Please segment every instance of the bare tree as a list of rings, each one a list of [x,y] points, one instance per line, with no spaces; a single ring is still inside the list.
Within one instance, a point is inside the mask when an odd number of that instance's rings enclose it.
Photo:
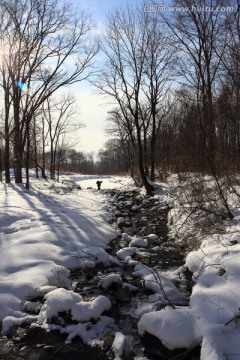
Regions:
[[[240,45],[240,0],[236,0],[231,2],[234,11],[229,13],[226,20],[224,29],[226,33],[226,42],[225,46],[226,50],[223,55],[221,64],[222,66],[222,84],[219,96],[219,100],[221,97],[221,105],[224,105],[224,108],[226,115],[223,121],[220,121],[220,125],[224,130],[222,134],[224,136],[223,143],[227,143],[231,145],[231,159],[234,160],[234,168],[239,169],[240,139]],[[222,120],[223,116],[219,116],[220,120]]]
[[[166,69],[170,54],[169,49],[166,44],[163,34],[159,26],[158,18],[150,15],[139,10],[128,8],[125,10],[116,10],[108,19],[106,34],[102,46],[104,52],[106,56],[106,64],[99,77],[98,82],[94,84],[99,88],[101,93],[112,97],[118,105],[121,113],[121,121],[127,131],[128,135],[132,142],[136,144],[138,159],[138,167],[142,182],[149,194],[155,189],[148,180],[148,142],[151,141],[152,159],[151,157],[152,169],[151,174],[154,178],[155,151],[157,126],[156,117],[158,106],[161,101],[167,80]]]
[[[229,12],[226,17],[224,29],[226,33],[226,39],[225,48],[226,50],[223,55],[221,60],[224,67],[226,71],[228,76],[230,76],[235,85],[239,90],[240,82],[240,49],[239,45],[240,41],[240,0],[235,0],[230,3],[235,11]]]
[[[136,158],[137,160],[136,154],[137,150],[136,143],[136,134],[134,122],[133,118],[130,113],[125,112],[125,117],[122,112],[120,108],[115,108],[108,113],[109,115],[107,119],[108,123],[106,130],[106,132],[115,138],[118,139],[121,144],[124,154],[126,165],[126,173],[130,170],[131,176],[137,185],[137,181],[135,177],[135,173],[134,169],[136,166]]]
[[[171,30],[172,34],[175,39],[177,48],[181,54],[182,61],[178,63],[180,74],[185,80],[195,93],[198,107],[198,120],[201,131],[202,144],[203,146],[202,150],[205,155],[204,161],[209,163],[210,167],[214,167],[216,131],[213,103],[214,84],[217,78],[219,68],[225,48],[223,39],[224,37],[223,27],[226,16],[220,9],[227,3],[225,0],[218,0],[211,2],[211,6],[214,7],[214,11],[204,10],[206,6],[206,1],[175,0],[173,4],[190,9],[188,11],[176,12],[171,14],[171,18],[167,18],[163,13],[164,20]]]
[[[73,10],[71,4],[63,3],[57,0],[23,0],[17,1],[0,1],[0,34],[4,34],[2,38],[4,53],[4,65],[1,72],[2,78],[2,84],[6,98],[5,111],[6,116],[12,115],[14,124],[14,145],[16,164],[16,182],[22,182],[21,170],[23,165],[24,151],[29,151],[29,144],[30,124],[36,112],[45,101],[60,88],[88,78],[92,72],[92,60],[98,51],[98,46],[87,36],[92,28],[91,20],[85,12],[77,13]]]
[[[10,109],[12,101],[10,93],[10,79],[9,75],[7,71],[5,60],[6,60],[5,56],[5,52],[4,41],[5,43],[4,35],[4,31],[0,31],[0,64],[1,80],[1,84],[3,91],[3,114],[2,116],[4,120],[4,136],[5,144],[4,148],[5,158],[4,162],[5,174],[5,179],[6,183],[10,183],[10,144],[11,128],[12,118],[10,113]],[[0,17],[1,23],[3,23],[4,13],[2,13]]]
[[[121,173],[126,172],[126,164],[125,151],[120,140],[115,138],[116,139],[110,139],[105,143],[103,148],[98,152],[97,157],[97,165],[96,163],[97,168],[97,172],[101,174],[117,174]]]
[[[140,31],[140,17],[133,11],[129,7],[126,11],[122,10],[118,10],[108,18],[107,32],[102,47],[107,58],[105,68],[102,73],[97,84],[96,84],[102,93],[113,97],[119,105],[123,115],[127,120],[129,112],[134,123],[136,134],[136,140],[138,152],[138,159],[139,169],[143,184],[148,192],[154,191],[153,187],[148,181],[144,166],[144,155],[141,132],[142,123],[139,109],[140,105],[141,91],[141,84],[143,80],[143,74],[147,40],[147,34],[144,30]]]
[[[144,115],[142,116],[145,120],[142,125],[145,129],[147,141],[151,144],[149,146],[150,176],[150,180],[155,181],[156,149],[157,139],[162,121],[167,114],[169,109],[167,98],[170,90],[170,81],[173,77],[173,66],[177,59],[177,55],[173,48],[169,38],[168,29],[159,20],[158,14],[150,14],[152,15],[145,18],[148,42],[146,52],[146,59],[144,63],[144,73],[145,77],[142,88],[146,98],[146,106]]]
[[[224,0],[217,0],[210,3],[214,7],[214,11],[210,11],[206,8],[206,1],[191,0],[174,0],[175,6],[182,6],[189,9],[188,11],[176,12],[168,18],[162,14],[162,16],[171,30],[172,34],[176,40],[177,45],[182,54],[183,61],[180,63],[182,75],[188,83],[194,90],[196,94],[197,114],[198,123],[201,130],[200,134],[202,143],[203,162],[207,163],[208,169],[213,176],[220,196],[230,218],[233,217],[228,205],[227,200],[221,187],[217,172],[216,159],[216,117],[214,113],[213,98],[214,90],[220,66],[226,46],[224,27],[226,16],[220,9],[229,3]]]
[[[42,120],[46,121],[48,127],[48,131],[47,131],[50,143],[50,153],[51,157],[50,164],[50,176],[53,180],[55,178],[56,164],[58,164],[58,168],[61,161],[61,157],[66,146],[66,136],[67,132],[74,128],[74,130],[81,128],[84,125],[77,120],[77,114],[76,109],[72,108],[76,100],[70,95],[66,95],[54,100],[50,98],[47,99],[43,108],[44,119]]]

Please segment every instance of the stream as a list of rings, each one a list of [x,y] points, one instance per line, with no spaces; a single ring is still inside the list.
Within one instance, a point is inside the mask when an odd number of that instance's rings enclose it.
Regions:
[[[140,249],[133,255],[132,259],[156,271],[165,271],[177,268],[184,263],[185,249],[180,247],[168,236],[167,217],[169,210],[168,205],[162,201],[160,196],[144,197],[135,191],[108,190],[104,191],[108,199],[108,205],[109,211],[112,215],[112,225],[118,229],[119,234],[117,238],[113,240],[106,251],[115,259],[117,251],[128,247],[124,235],[146,238],[151,234],[158,235],[148,240],[148,246]],[[171,357],[162,357],[156,351],[156,346],[151,350],[151,338],[147,349],[143,344],[138,333],[137,324],[142,314],[149,306],[152,311],[161,309],[159,302],[149,303],[150,290],[145,288],[142,281],[132,275],[134,268],[131,264],[117,262],[108,266],[99,264],[94,268],[84,270],[80,269],[71,269],[71,280],[77,284],[75,291],[81,294],[86,301],[101,294],[106,296],[110,299],[112,306],[107,315],[115,319],[118,330],[126,336],[131,346],[131,352],[120,358],[128,360],[134,359],[155,360]],[[91,348],[83,344],[79,337],[70,344],[65,343],[65,336],[56,331],[46,333],[43,329],[19,326],[13,328],[9,337],[0,338],[0,360],[48,360],[52,359],[59,360],[64,359],[68,360],[81,359],[86,360],[91,359],[114,360],[115,356],[111,348],[114,338],[110,336],[104,337],[102,348],[97,347]],[[120,274],[122,283],[129,284],[128,288],[115,283],[106,288],[99,287],[99,279],[110,274]],[[189,295],[189,289],[178,283],[178,287],[185,295]],[[190,359],[197,359],[197,357],[183,357]]]

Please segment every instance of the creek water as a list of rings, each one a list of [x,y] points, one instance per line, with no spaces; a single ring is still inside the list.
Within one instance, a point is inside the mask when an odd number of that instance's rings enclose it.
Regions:
[[[156,239],[150,240],[147,248],[141,249],[133,256],[133,259],[156,271],[166,271],[183,265],[185,251],[178,246],[173,239],[169,238],[168,233],[167,218],[169,207],[165,202],[161,201],[161,197],[144,197],[133,191],[111,191],[106,194],[108,194],[109,202],[109,209],[112,214],[112,224],[119,229],[119,236],[111,242],[110,248],[106,251],[115,258],[117,251],[128,246],[122,235],[124,233],[129,234],[127,235],[147,238],[148,234],[153,234],[157,235]],[[161,307],[158,303],[154,304],[149,303],[148,297],[151,292],[144,288],[142,281],[132,275],[135,266],[124,264],[121,266],[112,264],[112,266],[96,268],[90,275],[88,271],[79,273],[78,269],[72,273],[72,279],[80,284],[80,293],[87,299],[100,294],[106,295],[111,300],[112,306],[109,316],[112,316],[115,320],[118,330],[126,336],[131,345],[132,352],[126,355],[125,359],[161,359],[157,355],[147,354],[139,336],[137,324],[146,308],[151,308],[151,310],[159,310]],[[120,274],[123,282],[132,285],[136,287],[136,292],[131,293],[122,289],[119,290],[118,285],[114,285],[107,289],[102,289],[97,286],[97,282],[93,280],[99,272],[100,270],[102,277],[114,273]],[[115,358],[111,349],[106,352],[106,358],[112,360]]]

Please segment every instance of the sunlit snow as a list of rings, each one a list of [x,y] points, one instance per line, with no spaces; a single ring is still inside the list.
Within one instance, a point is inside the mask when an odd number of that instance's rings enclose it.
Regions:
[[[106,196],[103,191],[97,191],[96,180],[102,179],[102,189],[127,189],[131,183],[131,178],[104,176],[63,175],[61,180],[72,180],[82,188],[70,191],[61,183],[32,179],[31,188],[28,192],[22,185],[0,183],[1,208],[0,213],[0,320],[2,322],[2,332],[6,334],[12,326],[26,323],[33,327],[42,327],[48,331],[57,329],[66,334],[68,343],[77,335],[88,345],[101,344],[103,335],[106,331],[114,337],[112,349],[118,359],[132,347],[125,335],[117,329],[114,319],[103,314],[113,306],[107,296],[99,295],[85,302],[80,294],[74,292],[74,286],[69,277],[71,268],[93,268],[97,263],[135,266],[133,276],[139,279],[144,287],[152,292],[147,303],[140,303],[134,314],[139,317],[138,327],[140,336],[147,332],[160,339],[168,349],[191,348],[197,344],[201,344],[201,360],[235,359],[240,356],[240,285],[240,224],[239,209],[235,209],[235,219],[226,221],[226,229],[224,234],[213,234],[199,237],[193,226],[187,233],[184,227],[188,211],[174,200],[169,216],[169,228],[172,235],[181,228],[180,241],[186,241],[189,245],[190,249],[185,262],[178,270],[169,270],[169,277],[157,270],[153,270],[139,263],[132,257],[144,254],[140,248],[149,246],[157,237],[154,233],[144,237],[133,237],[124,232],[121,239],[127,245],[115,253],[115,257],[109,255],[106,250],[110,241],[116,237],[118,233],[109,223],[111,216]],[[195,283],[189,300],[177,289],[172,280],[183,277],[187,268],[192,272]],[[99,290],[110,288],[113,284],[128,288],[133,292],[137,289],[132,285],[123,282],[120,274],[114,273],[98,277]],[[68,312],[75,323],[70,325],[64,323],[54,324],[48,321],[63,312]],[[167,305],[163,310],[156,311],[158,305]],[[43,303],[30,299],[44,297]],[[151,249],[160,252],[162,246],[156,246]],[[163,195],[164,201],[168,201],[167,194]],[[172,301],[180,306],[171,306]]]

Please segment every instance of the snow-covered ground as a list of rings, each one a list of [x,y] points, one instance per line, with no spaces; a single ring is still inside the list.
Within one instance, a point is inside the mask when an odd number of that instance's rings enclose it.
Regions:
[[[169,216],[169,226],[173,235],[178,233],[180,247],[183,242],[188,243],[192,250],[187,256],[185,266],[166,275],[158,273],[157,277],[145,266],[137,263],[130,257],[138,252],[138,246],[146,247],[154,234],[145,239],[131,237],[127,234],[123,234],[123,238],[128,244],[116,254],[118,258],[112,258],[105,250],[112,239],[118,234],[109,223],[110,215],[104,192],[96,190],[96,180],[103,180],[102,189],[113,188],[126,188],[133,185],[130,178],[103,176],[65,175],[60,178],[65,181],[59,184],[44,180],[32,180],[31,190],[27,192],[23,186],[0,184],[0,195],[2,200],[0,214],[0,320],[3,324],[3,334],[13,325],[28,322],[34,327],[41,326],[47,330],[58,329],[68,335],[68,342],[78,335],[88,344],[97,343],[106,329],[116,335],[112,350],[119,356],[130,346],[124,334],[119,333],[112,318],[101,314],[111,308],[111,303],[107,296],[100,295],[89,301],[84,301],[80,294],[74,293],[74,285],[69,278],[69,268],[94,267],[96,263],[101,262],[105,264],[120,261],[136,266],[133,275],[142,279],[146,287],[155,293],[152,297],[160,299],[164,295],[169,300],[179,298],[180,303],[184,300],[171,281],[171,279],[183,278],[187,267],[193,274],[194,286],[188,307],[168,306],[159,311],[152,311],[153,307],[146,308],[138,324],[139,333],[143,335],[146,331],[159,338],[168,349],[193,347],[197,344],[201,344],[201,360],[240,359],[240,213],[235,201],[230,201],[231,209],[235,215],[234,219],[222,222],[221,231],[206,233],[194,228],[194,221],[186,221],[190,211],[188,203],[183,204],[182,198],[176,196],[179,183],[172,181],[169,189],[174,186],[173,195],[160,195],[173,206]],[[53,325],[48,321],[62,311],[69,311],[76,324],[65,326],[63,324]],[[106,290],[112,283],[121,284],[121,278],[117,273],[100,278],[100,286]],[[67,180],[74,180],[82,189],[70,191]],[[44,304],[30,300],[40,295],[46,295]],[[195,217],[201,217],[202,212],[194,212]],[[36,311],[36,315],[29,315],[30,310]]]
[[[206,179],[204,184],[200,181],[197,186],[206,186],[193,197],[189,196],[196,188],[196,180],[192,174],[185,174],[186,180],[180,182],[177,175],[171,175],[169,190],[172,186],[168,201],[172,209],[169,213],[169,225],[170,233],[178,238],[180,247],[184,244],[189,246],[189,252],[184,265],[169,275],[183,278],[187,267],[193,274],[194,285],[188,308],[179,307],[173,308],[168,306],[160,311],[150,312],[143,315],[138,325],[140,334],[147,332],[159,338],[168,349],[191,348],[201,343],[201,360],[231,360],[240,359],[240,243],[240,231],[239,198],[235,192],[227,190],[223,187],[224,195],[227,200],[231,210],[235,216],[232,220],[228,219],[219,223],[211,211],[221,214],[225,211],[215,189],[215,184],[210,177]],[[200,210],[200,196],[209,200],[202,204],[204,209]],[[190,184],[195,181],[194,187]],[[236,191],[240,193],[239,186]],[[197,204],[197,210],[193,210]]]
[[[68,288],[71,294],[72,287],[67,268],[92,267],[98,262],[111,262],[111,258],[104,250],[109,242],[116,237],[117,233],[108,223],[110,216],[106,202],[106,198],[101,191],[96,191],[96,181],[100,177],[92,176],[64,175],[60,180],[72,180],[81,186],[82,190],[69,191],[67,183],[54,183],[49,181],[32,179],[30,192],[20,185],[0,183],[0,190],[1,203],[0,216],[0,321],[3,321],[3,331],[6,332],[13,323],[19,323],[27,316],[23,309],[30,306],[25,300],[61,287]],[[100,179],[103,180],[102,188],[119,188],[131,182],[129,178],[122,178],[107,176]],[[101,312],[110,305],[106,300],[101,299],[90,307],[85,304],[85,311],[91,313],[96,308],[102,308]],[[50,295],[46,295],[47,302],[56,304]],[[43,320],[47,312],[42,310]],[[87,190],[90,186],[94,189]],[[79,303],[80,299],[74,301]]]

